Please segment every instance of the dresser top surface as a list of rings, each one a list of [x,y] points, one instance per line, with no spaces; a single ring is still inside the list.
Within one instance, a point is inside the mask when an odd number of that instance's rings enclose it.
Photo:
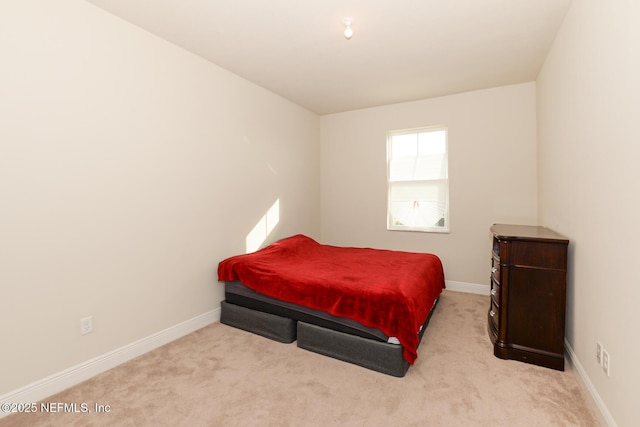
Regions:
[[[518,225],[506,224],[495,224],[491,227],[491,231],[495,237],[499,238],[508,239],[547,240],[560,241],[568,243],[568,239],[565,237],[547,228],[539,226]]]

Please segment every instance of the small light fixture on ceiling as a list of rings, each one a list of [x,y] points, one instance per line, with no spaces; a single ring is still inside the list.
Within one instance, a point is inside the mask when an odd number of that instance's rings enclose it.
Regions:
[[[351,24],[352,26],[354,20],[351,18],[345,18],[344,17],[343,22],[346,27],[344,31],[344,35],[347,40],[351,39],[353,34],[353,30],[351,28]]]

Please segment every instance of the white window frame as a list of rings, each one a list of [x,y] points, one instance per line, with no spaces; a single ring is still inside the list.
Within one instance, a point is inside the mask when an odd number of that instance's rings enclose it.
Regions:
[[[449,178],[448,173],[449,165],[448,132],[448,128],[444,126],[437,126],[435,127],[429,127],[389,131],[387,134],[387,191],[387,230],[396,231],[411,231],[435,233],[450,233],[450,225]],[[391,180],[392,138],[397,135],[417,134],[428,132],[437,132],[440,131],[445,131],[445,145],[446,177],[437,179]],[[398,223],[393,217],[392,212],[392,203],[391,196],[393,186],[399,183],[405,183],[410,185],[431,184],[436,184],[445,191],[444,200],[445,206],[442,219],[444,223],[443,225],[424,226]],[[419,156],[416,153],[416,162]]]

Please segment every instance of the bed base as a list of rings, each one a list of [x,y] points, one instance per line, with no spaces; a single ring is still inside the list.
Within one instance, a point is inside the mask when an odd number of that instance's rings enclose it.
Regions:
[[[335,330],[321,326],[233,304],[223,301],[221,305],[221,323],[251,332],[282,343],[290,343],[297,340],[297,346],[304,349],[396,377],[404,377],[410,366],[403,356],[403,350],[400,345],[380,341]],[[420,332],[421,339],[437,304],[436,300]]]
[[[279,342],[286,343],[290,343],[296,340],[297,334],[296,321],[292,319],[271,314],[232,304],[222,301],[221,304],[221,323],[254,333]]]
[[[410,365],[403,357],[402,345],[385,343],[347,334],[318,326],[298,321],[297,328],[297,346],[304,349],[340,360],[354,364],[379,372],[397,377],[404,377]]]

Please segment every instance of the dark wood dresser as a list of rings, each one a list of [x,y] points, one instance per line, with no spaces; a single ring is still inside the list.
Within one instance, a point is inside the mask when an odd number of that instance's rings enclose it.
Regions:
[[[559,370],[564,370],[564,343],[568,239],[544,227],[496,224],[490,228],[493,236],[490,307],[488,317],[488,329],[489,335],[494,344],[494,355],[503,359],[512,359]]]

